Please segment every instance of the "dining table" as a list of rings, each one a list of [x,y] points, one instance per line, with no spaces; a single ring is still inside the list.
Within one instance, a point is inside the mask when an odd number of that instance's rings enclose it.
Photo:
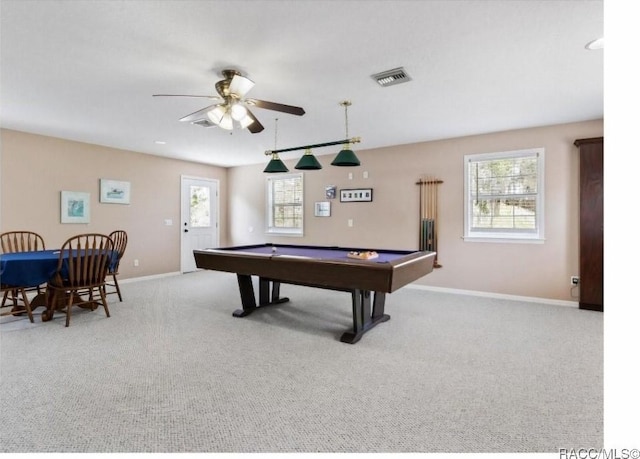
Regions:
[[[41,250],[37,251],[29,251],[0,254],[0,280],[4,288],[34,288],[47,283],[56,273],[60,256],[60,250]],[[42,321],[47,321],[51,319],[54,310],[59,308],[65,304],[47,304],[46,294],[39,292],[30,301],[31,310],[44,305],[45,309],[42,314]],[[111,265],[115,265],[117,258],[117,252],[112,250]],[[24,309],[15,311],[17,315],[23,313]],[[88,304],[88,308],[92,309],[96,306]],[[67,258],[69,253],[65,253],[63,257]]]

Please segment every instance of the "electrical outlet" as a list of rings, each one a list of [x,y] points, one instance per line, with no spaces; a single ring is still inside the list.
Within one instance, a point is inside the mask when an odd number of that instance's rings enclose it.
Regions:
[[[139,261],[138,259],[134,259],[133,263],[134,267],[138,267],[139,265]]]
[[[571,276],[570,281],[572,286],[578,286],[580,282],[580,280],[579,276]]]

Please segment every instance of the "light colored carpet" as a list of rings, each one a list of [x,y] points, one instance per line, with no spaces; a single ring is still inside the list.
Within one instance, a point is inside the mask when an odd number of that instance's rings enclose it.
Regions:
[[[392,319],[369,332],[354,346],[337,340],[351,324],[350,296],[346,293],[283,285],[282,293],[293,301],[259,311],[244,319],[235,318],[230,314],[241,305],[236,279],[232,274],[205,271],[186,275],[123,284],[124,303],[110,295],[111,318],[107,319],[102,309],[92,312],[75,309],[70,328],[65,328],[63,315],[57,315],[53,322],[41,323],[39,315],[34,325],[25,319],[3,318],[0,328],[0,452],[557,452],[559,448],[603,447],[603,314],[559,306],[440,293],[406,288],[387,296],[387,310]]]

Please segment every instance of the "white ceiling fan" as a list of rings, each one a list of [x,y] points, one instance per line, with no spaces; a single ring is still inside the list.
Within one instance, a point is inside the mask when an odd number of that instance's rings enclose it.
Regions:
[[[192,97],[214,99],[218,102],[183,117],[179,121],[185,121],[205,127],[212,127],[217,126],[230,131],[235,127],[246,128],[253,134],[261,132],[265,128],[250,110],[249,106],[301,116],[305,114],[304,108],[251,98],[244,98],[251,89],[255,83],[236,70],[227,69],[222,71],[224,79],[217,82],[215,86],[218,95],[207,96],[201,95],[161,94],[154,94],[153,97]]]

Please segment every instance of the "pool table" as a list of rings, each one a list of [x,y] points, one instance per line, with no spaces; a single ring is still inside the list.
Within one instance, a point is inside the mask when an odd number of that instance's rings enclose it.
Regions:
[[[289,301],[287,297],[280,297],[280,284],[292,284],[348,292],[352,295],[353,326],[342,335],[340,341],[355,344],[369,330],[378,324],[389,320],[390,316],[384,313],[385,294],[390,293],[430,273],[434,267],[435,252],[346,248],[334,247],[268,244],[262,244],[199,250],[193,250],[197,268],[236,273],[239,285],[242,308],[232,313],[236,317],[245,317],[260,308]],[[347,257],[350,252],[376,251],[378,257],[371,259],[355,259]],[[258,276],[259,295],[257,303],[253,287],[252,276]]]

